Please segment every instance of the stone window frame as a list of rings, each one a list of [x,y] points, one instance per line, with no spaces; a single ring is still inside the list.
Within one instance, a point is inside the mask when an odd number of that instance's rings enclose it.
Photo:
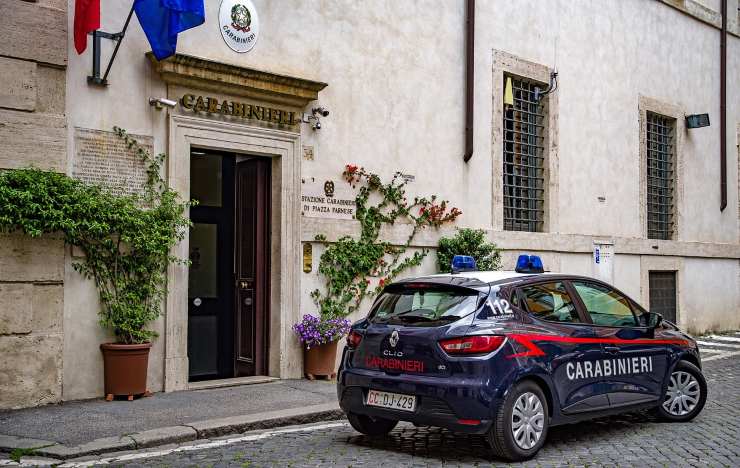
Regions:
[[[642,238],[657,242],[665,242],[678,241],[682,239],[681,230],[683,214],[683,201],[684,197],[683,182],[684,155],[683,146],[686,133],[685,112],[681,107],[642,95],[638,95],[639,152],[639,172],[640,176],[639,191],[640,228]],[[675,167],[674,182],[674,223],[672,235],[669,240],[651,239],[648,236],[647,207],[647,113],[658,114],[675,120],[674,167]]]
[[[504,79],[504,75],[512,75],[547,85],[550,81],[550,75],[554,70],[548,66],[523,59],[510,53],[494,49],[492,67],[492,133],[491,137],[492,165],[492,227],[494,231],[504,231],[503,161]],[[558,147],[558,95],[557,91],[546,96],[547,102],[545,106],[544,154],[546,158],[544,172],[544,211],[542,233],[558,232],[558,180],[559,170]]]

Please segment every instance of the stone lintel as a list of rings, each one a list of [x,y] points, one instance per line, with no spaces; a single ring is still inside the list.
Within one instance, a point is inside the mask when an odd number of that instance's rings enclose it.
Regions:
[[[303,108],[311,101],[318,99],[318,93],[328,84],[320,82],[243,67],[182,54],[178,54],[159,62],[150,51],[147,55],[155,70],[165,83],[256,99]]]

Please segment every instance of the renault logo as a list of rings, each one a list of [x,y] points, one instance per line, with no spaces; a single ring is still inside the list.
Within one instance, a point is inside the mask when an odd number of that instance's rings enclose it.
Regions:
[[[397,330],[394,330],[391,334],[389,339],[389,343],[391,347],[395,348],[399,341],[399,334]]]

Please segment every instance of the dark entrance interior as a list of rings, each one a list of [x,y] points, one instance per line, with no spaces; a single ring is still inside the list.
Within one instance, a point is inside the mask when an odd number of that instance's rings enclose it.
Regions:
[[[190,209],[191,226],[189,244],[188,333],[189,374],[190,381],[267,374],[267,326],[269,314],[269,265],[267,259],[269,252],[270,163],[268,159],[207,150],[192,149],[190,162],[191,198],[199,203]]]
[[[650,306],[649,311],[661,314],[665,319],[672,322],[676,322],[676,271],[649,271],[649,298]]]

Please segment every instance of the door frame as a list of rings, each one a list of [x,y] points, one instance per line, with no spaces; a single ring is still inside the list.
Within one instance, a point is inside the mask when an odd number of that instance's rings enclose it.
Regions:
[[[268,327],[269,342],[267,348],[270,376],[285,378],[296,378],[302,375],[302,349],[297,341],[292,338],[291,325],[300,319],[300,265],[299,258],[301,217],[299,204],[301,161],[299,133],[213,120],[178,114],[174,111],[169,114],[168,157],[166,161],[167,182],[183,199],[188,200],[190,193],[190,156],[191,146],[202,148],[271,158],[272,173],[270,254],[272,258],[279,256],[279,261],[271,261],[270,278],[270,315]],[[188,389],[187,324],[187,305],[188,271],[186,265],[172,264],[167,269],[168,285],[165,308],[165,327],[164,385],[165,391]],[[187,237],[173,248],[172,254],[180,258],[188,258],[188,241]]]

